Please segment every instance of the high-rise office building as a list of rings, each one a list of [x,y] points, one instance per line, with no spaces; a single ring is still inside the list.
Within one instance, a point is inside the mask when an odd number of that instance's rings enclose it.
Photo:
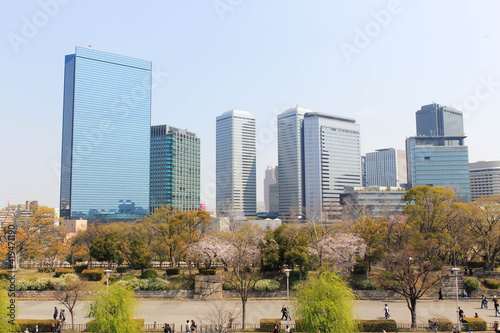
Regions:
[[[167,125],[157,125],[151,127],[151,144],[150,199],[151,213],[157,208],[163,206],[171,205],[171,207],[179,208],[185,211],[200,209],[200,140],[195,133]]]
[[[480,162],[470,163],[469,165],[470,183],[471,199],[475,200],[481,197],[486,197],[500,194],[500,161],[478,161]]]
[[[421,136],[407,138],[406,144],[408,184],[408,188],[421,185],[440,186],[446,187],[455,191],[455,195],[467,203],[470,199],[469,166],[468,151],[468,147],[464,145],[465,136],[427,137]]]
[[[362,186],[365,187],[367,186],[367,177],[366,160],[366,154],[365,156],[361,156],[361,163],[362,181]]]
[[[463,112],[450,107],[444,106],[434,103],[432,104],[422,106],[420,110],[416,112],[416,118],[417,136],[460,136],[464,134],[463,119]]]
[[[293,215],[300,217],[304,214],[303,161],[303,148],[302,125],[305,113],[310,112],[310,110],[303,108],[298,107],[289,109],[278,115],[277,119],[278,135],[278,159],[279,207],[279,213],[287,217]]]
[[[366,186],[400,187],[404,187],[407,183],[406,154],[404,150],[396,150],[392,148],[388,148],[384,149],[379,149],[374,152],[366,153],[366,180],[367,178]]]
[[[340,194],[344,193],[344,186],[356,187],[361,185],[360,126],[356,124],[354,119],[313,112],[309,112],[304,115],[304,169],[305,191],[305,204],[308,218],[322,217],[335,218],[341,210],[340,201]]]
[[[134,219],[149,213],[151,85],[151,62],[143,60],[77,47],[74,53],[65,57],[62,145],[60,203],[61,218],[69,219],[87,218],[92,219]]]
[[[265,171],[264,186],[264,197],[265,211],[267,212],[271,212],[270,207],[270,199],[269,195],[270,189],[270,185],[274,184],[277,182],[277,178],[276,169],[274,166],[268,166]]]
[[[256,130],[255,117],[248,112],[237,110],[232,110],[224,113],[216,118],[216,200],[217,210],[223,214],[228,214],[230,209],[233,214],[239,214],[247,216],[252,216],[256,214]]]

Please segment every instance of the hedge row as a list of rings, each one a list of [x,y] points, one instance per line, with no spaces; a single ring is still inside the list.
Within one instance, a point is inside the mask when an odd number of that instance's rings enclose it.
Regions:
[[[273,319],[261,319],[260,322],[260,331],[263,332],[271,332],[274,330],[274,326],[277,320],[280,324],[281,323],[280,318],[275,318]]]
[[[104,270],[102,269],[86,269],[82,271],[82,277],[85,278],[90,281],[101,281],[104,275]]]
[[[73,269],[57,269],[55,272],[54,277],[58,278],[59,277],[60,277],[65,274],[74,273],[75,273],[75,270]]]
[[[178,275],[180,274],[180,269],[176,267],[172,267],[170,268],[166,268],[166,272],[167,276]]]
[[[500,287],[500,282],[499,280],[491,279],[487,279],[489,278],[483,280],[483,282],[484,286],[489,289],[499,289]]]
[[[73,268],[74,269],[76,273],[81,273],[85,270],[88,269],[88,265],[86,264],[83,264],[79,265],[74,265]]]
[[[436,318],[432,319],[429,319],[428,322],[431,328],[435,320],[438,324],[438,331],[450,331],[454,329],[454,325],[449,319],[443,318]]]
[[[203,275],[216,275],[216,269],[212,269],[200,268],[199,271],[200,274]]]
[[[26,327],[31,332],[33,332],[36,324],[37,326],[38,324],[39,331],[42,332],[52,332],[52,324],[55,324],[57,328],[57,325],[58,321],[54,320],[26,319],[16,319],[14,324],[17,324],[17,332],[25,332]]]
[[[470,329],[473,331],[486,331],[487,329],[487,324],[485,320],[481,318],[467,317],[462,318],[462,322],[467,324],[468,325],[468,329]]]
[[[361,332],[381,332],[384,330],[387,332],[396,332],[398,331],[397,324],[395,320],[390,319],[388,320],[360,320],[359,323],[359,328]]]

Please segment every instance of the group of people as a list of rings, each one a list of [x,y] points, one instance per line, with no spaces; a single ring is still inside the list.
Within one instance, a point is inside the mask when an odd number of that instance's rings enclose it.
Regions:
[[[187,320],[186,323],[186,333],[196,333],[197,327],[197,326],[194,320]]]
[[[290,312],[288,308],[284,305],[283,304],[281,311],[282,315],[281,320],[292,320]]]
[[[66,320],[66,314],[64,309],[61,309],[59,313],[57,306],[56,308],[55,306],[54,309],[53,319],[56,320],[58,319],[58,314],[59,316],[59,320],[60,320],[64,323]]]
[[[495,313],[495,316],[499,316],[497,315],[500,314],[499,306],[499,302],[495,294],[492,299]],[[488,302],[489,302],[485,295],[482,295],[481,300],[481,309],[484,309],[482,308],[488,309]]]

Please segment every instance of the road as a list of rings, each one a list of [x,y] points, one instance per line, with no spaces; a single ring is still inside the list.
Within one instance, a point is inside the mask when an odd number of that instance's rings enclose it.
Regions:
[[[139,306],[137,318],[144,318],[146,323],[175,323],[178,328],[189,319],[194,319],[198,324],[207,322],[207,318],[216,316],[214,312],[216,303],[212,301],[178,300],[144,300],[139,302]],[[375,300],[359,300],[354,303],[360,319],[383,319],[383,312],[384,304],[387,303],[390,309],[391,318],[400,323],[407,323],[411,321],[410,313],[404,300],[385,301]],[[428,318],[434,317],[447,318],[456,322],[456,301],[447,300],[443,302],[425,300],[417,302],[417,322],[427,322]],[[61,307],[56,301],[40,300],[16,300],[17,309],[16,316],[22,319],[50,319],[53,313],[54,306]],[[257,324],[261,318],[275,318],[280,317],[280,308],[287,300],[249,300],[247,304],[247,323]],[[493,309],[480,309],[480,300],[461,300],[459,305],[464,311],[466,316],[472,316],[476,312],[489,323],[496,320]],[[241,322],[241,301],[235,300],[226,300],[222,302],[225,309],[239,315],[234,322]],[[76,309],[75,323],[84,323],[89,320],[84,316],[89,303],[80,303]],[[69,312],[66,320],[70,321]]]

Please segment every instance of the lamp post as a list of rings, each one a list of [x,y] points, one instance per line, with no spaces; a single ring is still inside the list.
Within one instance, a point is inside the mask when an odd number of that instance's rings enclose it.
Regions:
[[[289,305],[289,278],[291,270],[292,269],[284,269],[283,271],[285,272],[287,280],[287,310],[288,310],[290,306]],[[290,317],[290,316],[289,312],[287,316],[287,321],[289,321]]]
[[[106,275],[107,281],[106,285],[107,287],[107,292],[109,289],[109,278],[112,271],[113,270],[108,269],[104,271]]]
[[[458,286],[458,273],[460,269],[455,267],[452,267],[451,270],[455,274],[456,286],[456,293],[455,291],[456,297],[456,302],[457,320],[457,331],[460,331],[461,327],[460,322],[460,316],[458,308],[459,308]]]

